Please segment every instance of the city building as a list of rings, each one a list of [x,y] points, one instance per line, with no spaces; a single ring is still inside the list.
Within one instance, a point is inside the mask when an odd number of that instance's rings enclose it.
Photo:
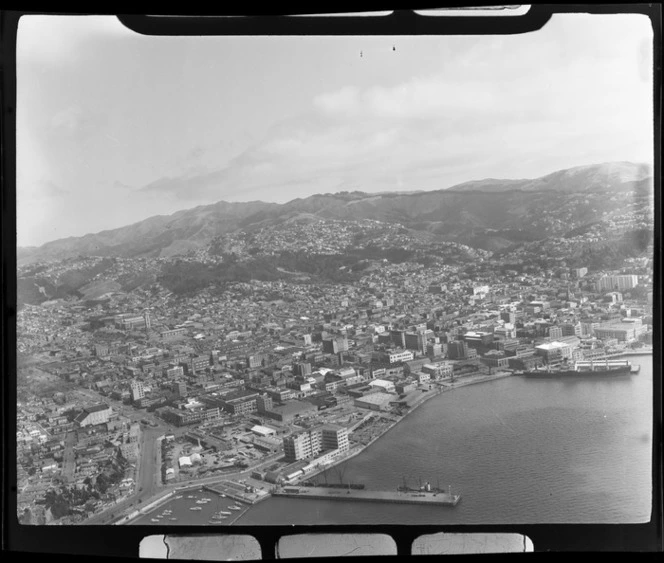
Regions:
[[[322,340],[323,348],[323,352],[327,354],[336,354],[349,351],[349,346],[347,337],[341,336],[343,337],[337,337],[327,338]]]
[[[552,326],[550,327],[549,328],[549,338],[555,340],[559,339],[563,337],[563,331],[561,327],[556,326]]]
[[[166,330],[160,332],[160,337],[164,340],[172,340],[180,338],[185,335],[187,331],[186,327],[180,327],[172,329]]]
[[[390,393],[373,393],[360,397],[354,398],[354,405],[360,408],[379,411],[386,411],[390,409],[392,403],[398,400],[398,395]]]
[[[603,276],[597,281],[596,286],[598,291],[613,290],[625,290],[633,288],[638,285],[638,275],[612,275],[610,276]]]
[[[74,421],[77,426],[82,428],[84,427],[107,423],[113,413],[112,408],[108,405],[104,403],[85,408],[75,417]]]
[[[448,343],[448,355],[450,359],[466,359],[468,356],[468,344],[464,341],[453,341]]]
[[[311,458],[318,454],[321,450],[322,444],[322,428],[314,428],[307,430],[292,434],[283,438],[283,447],[286,461],[292,462]]]
[[[347,428],[337,425],[327,425],[322,427],[322,450],[338,450],[341,454],[349,452],[349,441]]]
[[[647,332],[647,325],[640,325],[636,323],[631,323],[621,322],[623,323],[607,324],[601,324],[596,328],[594,330],[594,336],[602,340],[611,339],[615,339],[621,342],[627,342],[637,340],[640,335]]]
[[[144,386],[142,382],[137,380],[133,380],[131,384],[131,398],[133,402],[137,402],[145,397],[145,391]]]
[[[546,343],[535,346],[536,353],[542,357],[546,363],[553,363],[561,361],[566,358],[572,358],[572,346],[566,343],[554,341],[555,342]]]

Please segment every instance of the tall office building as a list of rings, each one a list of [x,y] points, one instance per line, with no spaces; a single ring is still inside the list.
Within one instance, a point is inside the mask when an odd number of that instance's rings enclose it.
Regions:
[[[413,350],[424,353],[426,352],[426,343],[427,345],[425,334],[422,332],[418,332],[414,333],[405,333],[405,349]]]
[[[549,327],[549,338],[554,339],[558,339],[562,338],[563,334],[563,331],[561,327],[556,326],[553,326]]]
[[[137,401],[145,397],[145,393],[143,383],[140,381],[134,380],[131,384],[132,401]]]
[[[146,333],[151,327],[151,320],[150,313],[149,309],[146,309],[143,314],[145,325]]]
[[[337,354],[348,351],[349,347],[348,341],[347,337],[343,336],[338,336],[340,337],[335,337],[323,339],[323,352],[329,354]]]
[[[404,330],[390,330],[390,336],[392,343],[398,347],[402,348],[406,348],[406,334]]]
[[[336,425],[329,425],[322,428],[322,450],[330,450],[337,449],[344,453],[349,451],[348,429],[344,427]]]
[[[284,437],[283,442],[284,451],[286,460],[291,462],[313,457],[321,451],[322,433],[321,428],[314,428]]]
[[[617,289],[618,290],[623,290],[630,289],[638,285],[638,275],[616,275],[614,276],[604,276],[597,281],[597,287],[598,291],[611,290]]]
[[[464,341],[453,341],[448,343],[448,354],[449,358],[454,359],[463,359],[467,358],[468,354],[468,344]]]
[[[514,312],[509,311],[505,311],[501,313],[500,317],[503,321],[507,323],[514,324],[516,319],[516,316]]]

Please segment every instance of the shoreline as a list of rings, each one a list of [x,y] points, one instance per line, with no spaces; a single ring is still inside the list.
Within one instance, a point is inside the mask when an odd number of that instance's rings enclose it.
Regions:
[[[422,393],[422,398],[413,405],[404,415],[388,424],[383,431],[366,443],[350,451],[348,455],[338,460],[299,479],[295,483],[313,478],[330,469],[351,460],[366,450],[398,424],[406,420],[411,413],[435,397],[462,387],[489,382],[514,376],[512,372],[501,371],[495,374],[487,375],[469,375],[458,378],[454,381],[438,382],[435,389]],[[112,525],[124,525],[128,524],[170,500],[173,495],[180,491],[208,486],[212,483],[191,483],[191,484],[176,486],[175,490],[166,492],[146,505],[117,521]],[[251,505],[226,526],[232,526],[254,507]],[[647,351],[632,352],[625,355],[651,357],[652,350]],[[262,500],[266,500],[273,495],[266,495]]]
[[[513,376],[512,372],[500,372],[496,374],[479,377],[468,376],[472,380],[466,381],[456,381],[447,386],[440,385],[437,389],[424,394],[422,399],[410,408],[407,413],[397,420],[388,425],[385,430],[373,438],[365,445],[341,459],[337,460],[321,469],[311,473],[306,476],[306,481],[336,466],[349,461],[364,452],[379,439],[387,435],[388,432],[400,423],[404,421],[417,409],[434,398],[458,388],[476,384],[488,382]],[[240,516],[242,516],[250,511],[251,507]],[[299,478],[295,484],[301,480]]]
[[[364,445],[357,447],[349,452],[347,456],[309,474],[301,479],[309,480],[332,468],[351,460],[365,451],[378,440],[383,437],[398,424],[406,420],[414,411],[434,398],[459,388],[489,382],[514,376],[512,372],[501,371],[495,374],[487,375],[470,375],[458,378],[454,381],[439,382],[435,389],[422,394],[422,398],[409,409],[403,416],[387,425],[384,430]],[[113,523],[113,525],[126,525],[168,501],[176,492],[191,489],[203,487],[211,483],[194,483],[177,487],[173,490],[166,493],[137,510]],[[652,356],[652,350],[645,351],[631,351],[623,355],[636,356]],[[254,505],[250,505],[247,510],[237,516],[228,526],[232,525],[249,511]],[[269,495],[260,500],[266,500],[273,495]],[[298,479],[295,484],[302,480]]]

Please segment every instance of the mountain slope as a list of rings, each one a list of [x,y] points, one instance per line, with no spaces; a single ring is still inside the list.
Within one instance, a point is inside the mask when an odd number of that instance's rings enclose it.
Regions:
[[[233,203],[221,202],[181,211],[169,216],[156,216],[126,227],[50,242],[38,248],[18,249],[19,265],[76,256],[169,257],[206,247],[215,236],[240,230],[249,232],[274,227],[299,217],[314,219],[375,220],[390,223],[400,223],[411,229],[431,233],[443,239],[454,240],[487,249],[501,248],[514,242],[535,240],[583,226],[616,207],[607,194],[616,194],[634,190],[636,195],[652,193],[652,178],[646,165],[622,162],[578,167],[559,171],[533,180],[503,180],[487,179],[458,185],[446,190],[371,194],[356,191],[314,195],[283,204],[260,202]]]
[[[455,191],[505,191],[512,190],[529,191],[552,190],[571,192],[604,191],[624,191],[632,188],[635,183],[643,181],[653,174],[648,165],[640,163],[620,162],[612,162],[585,166],[581,166],[555,172],[536,179],[511,180],[489,179],[468,182],[454,186],[448,189]]]

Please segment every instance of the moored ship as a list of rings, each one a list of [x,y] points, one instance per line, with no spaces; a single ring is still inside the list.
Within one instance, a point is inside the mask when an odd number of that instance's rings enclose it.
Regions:
[[[521,374],[527,377],[537,377],[541,378],[554,377],[611,377],[629,375],[633,373],[638,373],[638,370],[634,370],[630,362],[626,360],[606,360],[602,361],[576,361],[573,366],[562,365],[557,367],[548,366],[545,368],[526,371]]]

